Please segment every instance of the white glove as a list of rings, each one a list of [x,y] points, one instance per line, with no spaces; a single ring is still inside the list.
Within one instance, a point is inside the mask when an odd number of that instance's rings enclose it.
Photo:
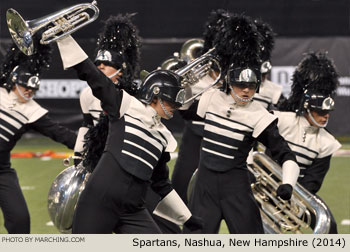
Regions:
[[[88,58],[86,54],[74,39],[69,35],[57,41],[58,48],[60,53],[63,64],[64,69],[66,69],[78,64]]]

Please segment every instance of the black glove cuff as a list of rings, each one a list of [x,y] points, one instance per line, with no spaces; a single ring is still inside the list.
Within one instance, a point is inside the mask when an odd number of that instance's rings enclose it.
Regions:
[[[199,217],[192,215],[184,224],[184,226],[190,230],[191,231],[199,230],[203,228],[203,220]]]
[[[281,199],[285,200],[289,200],[290,199],[292,195],[293,189],[292,185],[288,184],[281,184],[278,188],[276,192],[277,196],[279,196]]]

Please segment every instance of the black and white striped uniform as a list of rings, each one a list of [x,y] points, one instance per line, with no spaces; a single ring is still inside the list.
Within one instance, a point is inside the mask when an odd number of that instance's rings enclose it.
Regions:
[[[342,146],[326,129],[313,126],[312,127],[304,116],[298,116],[293,112],[281,112],[275,111],[274,113],[278,118],[278,126],[280,134],[283,136],[296,156],[300,171],[298,182],[302,184],[309,191],[314,194],[318,192],[322,184],[324,178],[329,169],[331,156]]]
[[[188,185],[194,172],[198,167],[199,163],[200,147],[202,140],[204,128],[204,122],[196,120],[187,120],[184,117],[185,121],[185,125],[183,131],[181,144],[179,147],[178,157],[175,164],[171,179],[174,188],[185,203],[189,202],[188,201],[187,196],[187,191]],[[206,76],[193,86],[191,88],[193,96],[201,92],[213,83],[213,79],[208,76]],[[195,100],[198,101],[199,97]]]
[[[282,86],[267,79],[261,83],[261,84],[259,88],[259,92],[254,95],[253,99],[258,102],[264,107],[269,110],[272,104],[273,105],[277,105],[282,93]]]
[[[19,102],[15,93],[13,92],[8,93],[6,89],[0,87],[0,206],[4,214],[6,230],[10,233],[30,233],[30,225],[29,214],[26,203],[20,188],[16,172],[11,166],[10,159],[10,153],[23,134],[29,130],[34,130],[54,140],[63,144],[72,149],[76,139],[76,135],[73,131],[61,126],[50,119],[47,115],[48,111],[42,107],[33,100],[23,103]]]
[[[298,116],[293,112],[279,112],[275,111],[274,113],[278,118],[278,126],[280,134],[285,138],[293,152],[295,153],[300,170],[298,181],[303,187],[313,194],[317,194],[330,167],[330,162],[332,155],[342,146],[326,129],[313,126],[312,127],[304,116]],[[334,218],[331,214],[331,224],[330,233],[337,233],[337,226]]]
[[[177,145],[176,141],[169,130],[161,123],[160,118],[152,107],[144,104],[123,90],[117,90],[112,82],[88,59],[74,66],[80,78],[87,81],[92,90],[95,97],[102,101],[102,108],[109,116],[109,131],[105,150],[96,168],[90,177],[85,189],[82,193],[78,203],[73,223],[73,233],[110,233],[114,231],[119,233],[155,233],[160,232],[144,205],[146,192],[150,182],[153,189],[163,197],[167,195],[172,189],[168,177],[169,173],[166,164],[170,157],[169,152],[174,151]]]
[[[100,115],[102,111],[101,105],[101,101],[94,96],[90,87],[85,87],[81,93],[80,98],[80,103],[84,119],[82,127],[80,127],[76,143],[74,149],[75,156],[80,156],[80,153],[82,153],[84,146],[84,135],[88,132],[89,128],[96,125],[99,119]],[[149,190],[146,196],[146,206],[155,221],[163,233],[180,233],[181,231],[179,227],[175,224],[171,222],[153,214],[152,213],[155,208],[160,200],[160,196],[151,190]]]
[[[286,143],[278,133],[276,117],[268,112],[263,106],[254,101],[244,106],[238,106],[231,95],[214,89],[203,94],[198,105],[197,114],[205,120],[204,132],[200,156],[200,161],[196,184],[190,203],[190,209],[194,215],[202,217],[205,222],[203,233],[217,233],[222,219],[226,221],[230,233],[263,233],[261,219],[258,207],[251,190],[246,162],[247,156],[252,147],[253,142],[257,140],[271,147],[275,159],[281,164],[288,160],[295,161],[295,157]]]

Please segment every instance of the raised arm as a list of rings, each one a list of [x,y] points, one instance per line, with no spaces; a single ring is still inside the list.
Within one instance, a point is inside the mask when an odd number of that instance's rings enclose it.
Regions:
[[[59,50],[62,60],[64,68],[65,69],[72,67],[76,70],[78,75],[79,79],[86,81],[91,88],[95,97],[99,99],[102,103],[101,104],[103,110],[107,112],[109,116],[115,116],[119,117],[119,111],[123,94],[123,92],[115,88],[115,86],[112,81],[99,70],[87,56],[81,48],[71,36],[67,36],[57,42]]]

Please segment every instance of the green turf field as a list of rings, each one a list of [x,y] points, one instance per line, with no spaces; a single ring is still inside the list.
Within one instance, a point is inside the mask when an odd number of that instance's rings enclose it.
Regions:
[[[38,158],[25,159],[23,158],[12,159],[12,165],[17,171],[20,180],[20,184],[23,189],[24,195],[27,201],[31,217],[31,233],[40,234],[58,233],[55,227],[46,225],[50,220],[47,208],[47,195],[52,182],[59,172],[65,168],[62,163],[62,159],[54,159],[45,161]],[[338,224],[338,229],[339,233],[350,234],[350,225],[341,225],[341,220],[350,220],[350,188],[349,184],[350,172],[350,157],[333,157],[330,170],[326,177],[319,194],[327,203],[331,210]],[[43,152],[47,150],[53,150],[57,152],[72,152],[63,146],[55,143],[49,139],[43,138],[35,138],[33,139],[24,139],[19,142],[13,152],[33,151],[34,152]],[[0,233],[6,233],[2,216],[0,216]],[[226,226],[223,224],[219,233],[228,233]],[[172,168],[174,164],[174,160],[169,163],[169,167]],[[350,144],[345,144],[346,148],[350,150]]]

